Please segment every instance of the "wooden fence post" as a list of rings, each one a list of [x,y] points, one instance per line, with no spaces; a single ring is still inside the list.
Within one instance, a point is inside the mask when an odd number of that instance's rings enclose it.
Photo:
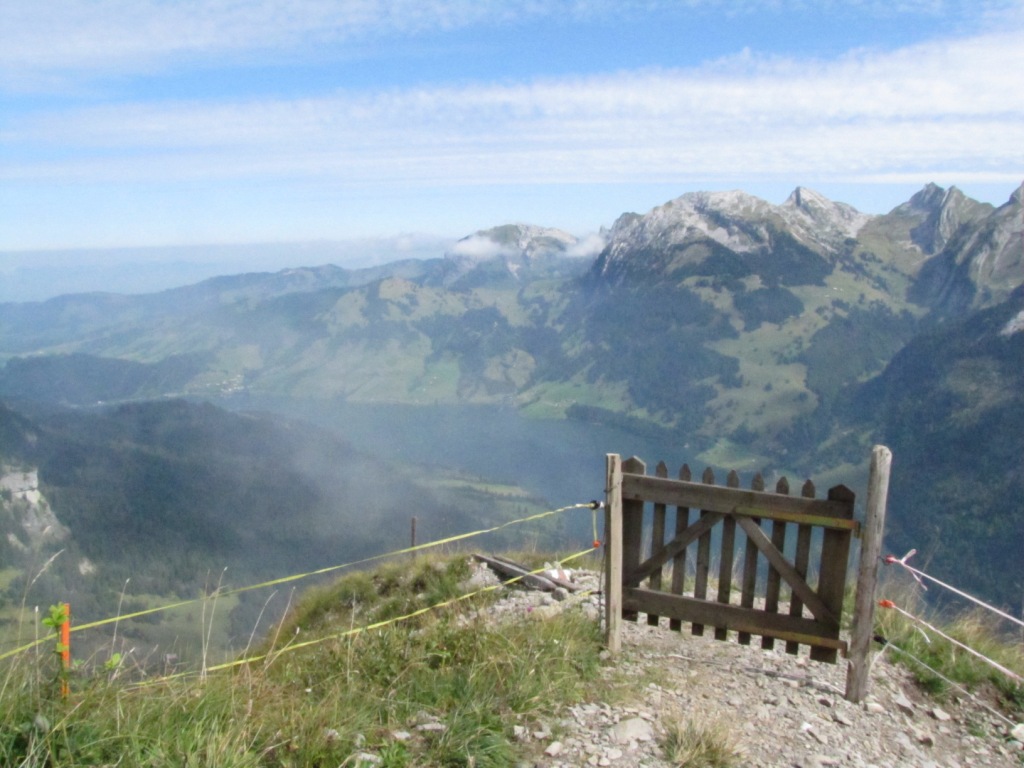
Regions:
[[[883,536],[892,453],[886,446],[876,445],[872,451],[866,503],[866,517],[863,529],[847,675],[845,699],[858,704],[867,694],[869,686],[869,652],[874,633],[875,599],[880,555]]]
[[[608,651],[614,654],[621,650],[622,592],[623,527],[622,522],[622,467],[620,455],[615,454],[606,454],[606,530],[607,558],[605,578],[605,638]]]
[[[622,499],[620,493],[620,500],[622,516],[622,582],[624,587],[638,587],[642,580],[635,580],[634,575],[642,561],[644,510],[645,503],[643,499]],[[621,463],[622,474],[639,475],[646,475],[646,464],[636,456],[632,456]],[[628,610],[623,605],[622,621],[637,621],[639,613],[634,610]]]

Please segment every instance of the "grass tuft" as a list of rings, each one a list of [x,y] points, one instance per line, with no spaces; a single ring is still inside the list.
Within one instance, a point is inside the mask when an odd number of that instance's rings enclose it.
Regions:
[[[677,714],[666,718],[663,722],[664,735],[661,740],[661,746],[666,760],[680,768],[731,768],[738,765],[742,754],[734,735],[728,724],[720,720],[703,721],[692,718],[684,718]]]

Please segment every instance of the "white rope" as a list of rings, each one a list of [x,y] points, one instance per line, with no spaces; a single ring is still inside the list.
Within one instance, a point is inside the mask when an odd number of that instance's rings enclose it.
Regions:
[[[948,684],[959,690],[966,695],[973,701],[1012,727],[1017,724],[1015,722],[979,699],[964,687],[944,675],[936,669],[914,655],[885,638],[882,651],[875,658],[880,658],[887,648],[892,648],[900,653],[905,655],[921,666],[928,670],[936,676]]]
[[[922,577],[929,580],[950,591],[990,611],[995,613],[1001,617],[1018,625],[1024,627],[1023,621],[990,605],[971,595],[909,565],[906,561],[916,553],[916,549],[912,549],[902,558],[897,558],[891,554],[883,559],[885,563],[899,565],[908,570],[921,585],[926,589],[925,585],[920,581]]]
[[[897,606],[889,600],[882,600],[880,606],[894,609],[912,621],[925,627],[951,643],[959,647],[978,658],[1009,677],[1024,684],[1024,677],[1012,671],[967,645],[951,637],[927,622]]]

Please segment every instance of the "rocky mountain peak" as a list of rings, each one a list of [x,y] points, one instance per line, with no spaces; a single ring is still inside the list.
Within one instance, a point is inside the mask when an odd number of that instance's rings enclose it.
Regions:
[[[809,210],[825,208],[831,205],[831,201],[826,198],[821,194],[806,188],[797,186],[794,190],[784,204],[785,205],[800,208],[805,210]]]
[[[1008,202],[1013,203],[1020,205],[1024,204],[1024,182],[1022,182],[1021,186],[1017,188],[1011,196]]]
[[[662,265],[672,271],[700,262],[713,250],[723,247],[737,254],[756,254],[771,251],[779,238],[789,239],[821,256],[830,256],[838,253],[847,239],[853,237],[871,217],[846,204],[837,203],[810,189],[798,187],[782,205],[776,205],[741,191],[691,192],[655,208],[643,215],[631,213],[621,215],[607,234],[607,245],[594,271],[605,276],[620,274],[624,268],[632,270],[641,264],[625,265],[641,253],[674,253],[669,263]]]
[[[899,207],[929,213],[942,205],[943,200],[946,196],[946,190],[934,183],[928,183],[926,186],[912,196],[909,201],[903,204]]]
[[[448,286],[467,285],[467,275],[474,274],[469,283],[512,278],[517,281],[538,270],[552,269],[566,262],[579,241],[576,237],[560,229],[517,223],[480,230],[459,240],[445,254],[445,272],[442,283]]]
[[[965,309],[991,306],[1004,300],[1024,281],[1024,251],[1022,247],[1021,201],[1024,197],[1024,187],[1018,189],[1003,206],[995,209],[990,205],[977,202],[953,187],[944,196],[941,204],[932,210],[924,220],[910,231],[912,242],[930,257],[923,265],[917,281],[909,294],[912,300],[930,307],[940,314],[956,313]]]
[[[912,242],[918,246],[926,254],[934,254],[942,250],[963,224],[973,221],[991,210],[991,206],[985,206],[969,198],[960,190],[954,186],[945,191],[931,183],[910,200],[908,204],[926,215],[922,223],[912,229],[910,233]]]
[[[815,191],[798,186],[779,209],[790,218],[790,223],[795,226],[802,225],[809,230],[808,234],[813,236],[819,228],[827,236],[841,235],[845,237],[854,237],[863,225],[869,220],[870,216],[861,213],[848,204],[835,202]],[[797,222],[792,220],[793,214],[806,218],[806,222]]]
[[[520,223],[496,226],[485,230],[480,230],[459,240],[445,256],[465,261],[481,262],[500,256],[509,257],[523,257],[530,260],[543,255],[562,254],[577,243],[577,238],[563,230]]]

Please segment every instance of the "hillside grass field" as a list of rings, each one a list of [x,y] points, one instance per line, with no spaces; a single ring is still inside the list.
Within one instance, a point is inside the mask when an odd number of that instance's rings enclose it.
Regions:
[[[61,672],[54,635],[34,650],[3,661],[0,670],[0,760],[5,765],[66,767],[84,765],[152,766],[174,764],[236,767],[378,765],[394,768],[421,765],[490,767],[514,765],[525,747],[515,736],[516,727],[553,717],[563,703],[611,700],[622,691],[645,686],[649,679],[617,680],[618,694],[598,672],[605,662],[599,623],[579,610],[568,610],[546,620],[496,619],[488,612],[497,592],[482,590],[465,597],[470,569],[465,555],[394,561],[309,590],[286,617],[247,651],[250,663],[163,677],[126,656],[98,654],[68,673]],[[1024,686],[1012,684],[943,641],[924,644],[910,624],[885,613],[877,626],[887,639],[911,650],[945,677],[981,694],[1018,721],[1024,713]],[[997,635],[975,614],[948,619],[941,625],[949,634],[972,642],[1019,674],[1024,674],[1024,656],[1019,639]],[[739,765],[723,748],[728,734],[667,729],[661,745],[668,759],[698,747],[727,761],[673,765]],[[951,692],[946,681],[929,672],[919,675],[926,692],[940,701]],[[543,562],[544,555],[515,553],[516,559]]]

